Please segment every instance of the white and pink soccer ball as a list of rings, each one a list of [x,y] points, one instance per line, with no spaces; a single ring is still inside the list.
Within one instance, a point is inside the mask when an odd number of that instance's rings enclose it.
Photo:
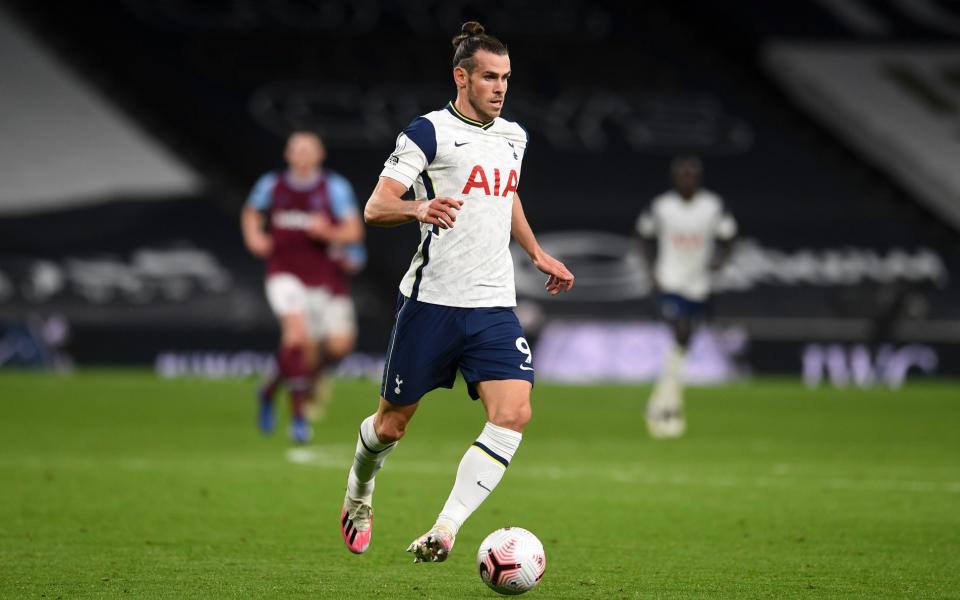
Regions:
[[[478,550],[477,561],[480,576],[484,583],[499,594],[512,595],[521,594],[535,587],[543,577],[546,567],[546,556],[541,542],[534,534],[525,529],[517,527],[506,527],[494,531],[484,539]]]

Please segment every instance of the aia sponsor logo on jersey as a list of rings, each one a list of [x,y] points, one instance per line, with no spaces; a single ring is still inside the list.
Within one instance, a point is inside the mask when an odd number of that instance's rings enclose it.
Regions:
[[[500,196],[505,197],[511,192],[516,192],[518,187],[518,175],[515,169],[511,169],[507,175],[506,180],[501,190],[502,178],[501,170],[494,167],[490,173],[480,165],[475,165],[472,170],[464,187],[461,194],[469,194],[474,189],[481,190],[486,196]]]
[[[690,249],[702,247],[705,243],[705,237],[703,234],[695,233],[673,233],[670,237],[671,242],[675,247],[680,248]]]

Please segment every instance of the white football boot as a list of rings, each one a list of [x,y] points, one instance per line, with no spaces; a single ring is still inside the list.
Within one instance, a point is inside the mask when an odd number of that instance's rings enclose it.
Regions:
[[[414,562],[442,562],[447,559],[454,544],[455,538],[454,534],[442,526],[435,525],[432,529],[415,540],[409,545],[406,551],[414,554]]]

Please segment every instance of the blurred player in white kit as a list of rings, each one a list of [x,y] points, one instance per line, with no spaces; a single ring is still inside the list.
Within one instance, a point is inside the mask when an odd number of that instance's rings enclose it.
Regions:
[[[703,171],[701,160],[693,156],[681,156],[671,162],[671,174],[674,188],[656,197],[635,223],[641,240],[640,247],[658,295],[660,312],[671,328],[675,343],[666,360],[647,404],[645,416],[650,435],[655,438],[679,438],[686,430],[683,397],[683,372],[686,353],[694,327],[705,315],[710,292],[711,272],[720,268],[729,255],[732,240],[737,233],[737,225],[718,195],[700,187]]]

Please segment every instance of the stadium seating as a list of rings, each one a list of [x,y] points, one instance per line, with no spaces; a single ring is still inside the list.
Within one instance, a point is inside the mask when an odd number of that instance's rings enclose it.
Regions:
[[[942,369],[958,369],[959,337],[927,335],[940,323],[960,320],[960,291],[950,277],[960,264],[956,231],[938,218],[896,179],[794,104],[764,66],[762,51],[768,38],[794,34],[852,37],[847,27],[824,9],[799,4],[773,9],[758,1],[736,8],[691,0],[653,6],[574,2],[542,19],[546,1],[509,8],[486,24],[509,43],[515,72],[506,114],[526,125],[532,139],[520,187],[531,224],[550,241],[582,240],[563,257],[577,270],[583,295],[550,304],[531,290],[529,274],[519,269],[521,300],[552,316],[580,319],[649,319],[654,315],[645,285],[636,284],[636,293],[603,295],[619,277],[635,283],[643,278],[631,256],[633,220],[652,197],[668,187],[667,164],[674,154],[692,152],[705,158],[707,186],[721,194],[739,221],[742,242],[722,278],[714,312],[721,322],[740,323],[752,341],[750,361],[773,370],[795,369],[798,344],[814,341],[928,342],[940,348]],[[440,106],[452,93],[446,79],[450,33],[463,16],[458,9],[429,10],[421,3],[331,3],[328,12],[316,15],[282,2],[241,10],[235,4],[131,2],[118,5],[73,3],[55,14],[15,1],[15,14],[81,73],[208,180],[206,190],[189,201],[174,201],[161,208],[129,204],[121,217],[143,224],[87,240],[85,257],[114,248],[122,237],[143,240],[126,247],[127,259],[139,249],[188,240],[228,274],[230,285],[196,292],[195,310],[142,314],[155,325],[160,318],[175,331],[188,330],[200,318],[224,345],[245,342],[224,332],[253,331],[265,339],[273,324],[260,295],[258,266],[243,254],[234,217],[258,173],[278,166],[283,133],[297,125],[323,131],[331,151],[329,165],[353,181],[361,200],[373,184],[396,134],[412,117]],[[415,233],[402,229],[370,231],[371,264],[358,282],[362,349],[379,351],[389,325],[394,288],[415,246]],[[28,236],[7,237],[0,271],[11,271],[7,255],[73,260],[77,247],[55,251]],[[116,222],[118,212],[91,209],[62,216],[65,222]],[[65,298],[50,305],[80,323],[83,306]],[[112,359],[111,349],[93,342],[77,354]],[[20,221],[0,217],[0,229],[20,231]],[[591,281],[590,273],[615,274],[610,282]],[[176,226],[158,229],[160,219]]]

